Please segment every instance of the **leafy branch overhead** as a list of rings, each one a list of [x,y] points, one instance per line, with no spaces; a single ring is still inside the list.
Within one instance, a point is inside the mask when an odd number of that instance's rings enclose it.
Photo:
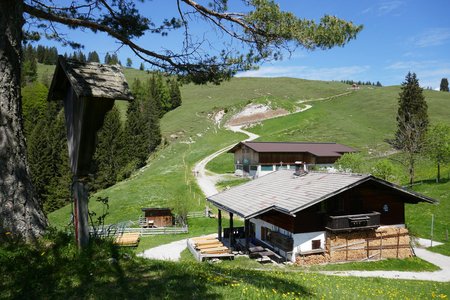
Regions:
[[[56,23],[65,25],[72,29],[86,28],[96,32],[104,32],[116,39],[124,46],[128,46],[138,56],[158,69],[173,74],[181,75],[185,80],[200,83],[212,82],[217,83],[232,76],[238,71],[253,69],[261,61],[281,59],[283,51],[290,53],[299,47],[310,50],[319,49],[327,49],[337,46],[343,46],[356,37],[363,27],[327,14],[318,22],[307,19],[302,19],[289,12],[283,12],[275,2],[270,0],[255,0],[241,1],[243,12],[228,12],[228,0],[217,0],[204,4],[189,0],[177,0],[178,11],[173,13],[178,15],[164,20],[159,24],[155,24],[150,17],[141,15],[133,0],[72,0],[69,6],[64,6],[53,0],[27,0],[24,4],[24,10],[29,16],[28,22],[36,25],[37,31],[26,32],[27,37],[37,38],[43,34],[47,37],[75,47],[82,47],[78,43],[68,40],[55,29]],[[246,46],[241,50],[224,45],[216,54],[206,54],[210,51],[209,45],[205,40],[199,41],[190,34],[190,25],[198,21],[209,23],[212,28],[218,28],[220,33],[242,42]],[[170,50],[147,49],[136,43],[135,39],[147,33],[165,35],[175,30],[182,30],[184,34],[181,50],[177,53]]]

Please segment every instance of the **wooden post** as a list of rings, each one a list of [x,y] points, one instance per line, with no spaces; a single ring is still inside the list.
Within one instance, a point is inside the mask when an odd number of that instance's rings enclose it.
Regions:
[[[79,248],[84,248],[89,242],[89,234],[88,211],[88,190],[86,184],[79,180],[77,176],[74,176],[73,179],[73,185],[72,185],[74,201],[74,217],[75,237]]]
[[[400,234],[400,230],[398,230],[397,233],[397,245],[396,258],[400,257],[399,256],[399,244]]]
[[[229,220],[229,225],[230,229],[229,234],[229,238],[230,248],[233,248],[234,244],[234,236],[233,231],[234,233],[233,220],[233,213],[230,212],[229,215],[230,219]]]
[[[348,238],[346,235],[346,261],[348,261]]]
[[[370,256],[369,253],[369,239],[370,238],[366,237],[367,245],[367,258],[368,260]]]
[[[249,247],[250,229],[250,223],[248,219],[245,219],[244,224],[245,241],[245,246],[247,252],[249,248]]]
[[[430,246],[433,247],[433,243],[434,227],[434,214],[432,214],[431,227],[431,242]]]
[[[218,237],[219,241],[222,241],[222,216],[220,208],[218,211]]]
[[[383,246],[382,248],[383,242],[383,234],[384,233],[380,232],[381,236],[380,234],[380,259],[382,259],[382,252]]]

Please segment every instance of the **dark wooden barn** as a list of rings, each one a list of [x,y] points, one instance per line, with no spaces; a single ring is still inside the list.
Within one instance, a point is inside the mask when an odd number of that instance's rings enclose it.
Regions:
[[[303,174],[295,173],[290,170],[281,170],[209,197],[207,200],[217,207],[221,217],[221,210],[230,213],[231,225],[234,214],[245,220],[244,230],[247,244],[252,240],[257,243],[261,243],[293,262],[298,254],[325,252],[327,237],[359,232],[365,236],[381,227],[405,228],[405,203],[436,202],[432,199],[370,175],[314,172]],[[222,235],[222,220],[219,218],[219,236]],[[226,232],[237,232],[234,228]]]
[[[246,142],[240,142],[227,152],[234,154],[235,170],[237,175],[259,177],[280,169],[294,169],[294,164],[299,161],[307,165],[328,166],[332,165],[336,160],[346,153],[358,152],[356,150],[347,146],[335,143],[290,142],[258,142],[248,141]]]
[[[144,220],[143,224],[141,221],[141,226],[146,227],[168,227],[173,225],[174,220],[172,212],[170,208],[141,208],[144,213]]]

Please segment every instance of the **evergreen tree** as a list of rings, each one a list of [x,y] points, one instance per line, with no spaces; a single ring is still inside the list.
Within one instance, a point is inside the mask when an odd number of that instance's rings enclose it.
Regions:
[[[88,54],[87,61],[90,62],[96,62],[100,63],[99,55],[98,55],[96,51],[92,51],[94,52],[89,52]]]
[[[103,126],[97,135],[98,142],[96,147],[96,151],[94,155],[95,177],[93,185],[95,190],[106,188],[116,183],[118,173],[124,164],[124,139],[124,133],[120,118],[120,113],[116,106],[114,106],[111,111],[106,114]]]
[[[60,109],[56,103],[53,102],[48,104],[45,116],[39,120],[30,135],[27,146],[29,157],[30,172],[37,196],[43,206],[46,214],[65,205],[70,201],[70,186],[71,178],[68,161],[68,153],[63,113],[57,113]]]
[[[144,65],[145,64],[141,63],[139,69],[139,70],[144,71],[145,67],[144,69]]]
[[[25,58],[25,59],[22,65],[22,69],[21,80],[22,86],[24,86],[28,84],[36,81],[37,77],[37,60],[33,53],[30,53],[30,56]]]
[[[399,105],[397,117],[397,129],[394,140],[390,141],[391,145],[405,154],[406,158],[406,164],[408,168],[410,183],[411,185],[414,179],[415,165],[417,154],[423,149],[424,143],[424,139],[427,129],[428,124],[427,105],[423,93],[423,89],[419,86],[419,82],[415,73],[411,73],[409,72],[402,84],[401,91],[399,95]]]
[[[24,121],[24,125],[25,135],[27,138],[40,119],[44,118],[47,112],[47,102],[48,88],[43,84],[39,82],[34,83],[26,86],[22,89],[22,106]]]
[[[127,122],[125,128],[125,134],[127,141],[126,152],[128,161],[126,163],[133,163],[137,167],[142,167],[145,163],[149,155],[159,144],[161,140],[159,121],[159,115],[158,102],[152,95],[152,86],[149,81],[144,85],[138,80],[136,78],[132,85],[132,89],[135,99],[128,107],[127,114]]]
[[[178,83],[175,79],[169,81],[169,89],[170,99],[171,109],[174,109],[181,105],[182,101],[181,96],[181,94]]]
[[[107,52],[104,58],[104,64],[110,64],[111,58],[110,54],[108,53]]]
[[[441,80],[440,87],[440,91],[450,92],[449,91],[449,86],[448,79],[446,78],[442,78]]]
[[[126,66],[129,68],[133,67],[132,66],[132,62],[131,58],[127,58]]]

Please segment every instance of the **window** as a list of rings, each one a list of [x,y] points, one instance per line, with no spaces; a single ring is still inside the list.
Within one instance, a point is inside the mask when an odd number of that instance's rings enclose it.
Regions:
[[[266,227],[261,227],[261,239],[264,241],[270,241],[271,229],[270,229]]]
[[[255,165],[251,165],[250,168],[251,171],[257,171],[257,168],[259,168]]]
[[[261,171],[273,171],[273,166],[271,165],[262,165],[261,167]]]
[[[319,249],[321,249],[321,241],[320,239],[318,240],[312,240],[312,250]]]

